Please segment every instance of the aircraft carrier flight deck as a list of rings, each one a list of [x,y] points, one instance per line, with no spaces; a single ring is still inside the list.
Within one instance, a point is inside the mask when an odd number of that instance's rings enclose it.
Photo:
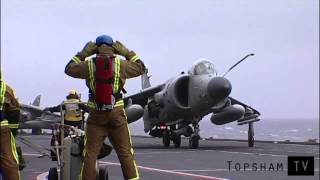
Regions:
[[[319,144],[310,145],[255,142],[255,147],[249,148],[246,141],[218,140],[200,140],[199,149],[189,149],[188,144],[188,139],[182,138],[181,148],[174,148],[172,144],[169,148],[164,148],[162,144],[162,139],[158,138],[144,137],[138,137],[136,136],[132,138],[134,147],[136,160],[140,174],[140,179],[145,180],[156,180],[164,179],[168,180],[209,179],[215,180],[224,179],[242,180],[255,179],[263,180],[278,179],[319,179]],[[57,163],[53,161],[49,157],[43,156],[35,148],[31,148],[18,141],[18,143],[22,148],[24,156],[27,162],[27,166],[22,172],[22,180],[39,180],[46,179],[47,173],[50,167],[56,167]],[[288,156],[314,156],[314,176],[288,176],[288,171],[287,166]],[[114,180],[123,179],[119,162],[116,154],[113,149],[111,154],[98,162],[108,166],[109,179]],[[51,136],[47,135],[41,135],[37,136],[31,135],[21,136],[45,148],[49,148],[49,145]]]

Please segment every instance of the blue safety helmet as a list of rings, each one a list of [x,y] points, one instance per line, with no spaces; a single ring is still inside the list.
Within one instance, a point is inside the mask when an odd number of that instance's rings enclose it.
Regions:
[[[103,44],[105,44],[109,46],[112,46],[113,42],[113,41],[112,37],[111,37],[107,35],[101,35],[97,37],[96,40],[96,45],[99,46]]]

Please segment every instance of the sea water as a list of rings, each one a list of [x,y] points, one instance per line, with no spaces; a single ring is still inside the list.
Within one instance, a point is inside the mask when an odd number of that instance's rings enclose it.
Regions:
[[[254,132],[256,140],[277,141],[283,141],[304,142],[312,140],[313,141],[319,142],[319,120],[306,120],[302,119],[288,120],[281,119],[277,120],[273,119],[272,120],[262,119],[261,121],[254,123]],[[231,123],[224,125],[216,125],[212,124],[208,118],[204,118],[200,123],[200,134],[202,138],[227,139],[247,139],[248,125],[244,125],[238,126],[236,122]],[[130,124],[131,134],[134,135],[146,135],[143,130],[143,121],[137,121],[137,122]]]

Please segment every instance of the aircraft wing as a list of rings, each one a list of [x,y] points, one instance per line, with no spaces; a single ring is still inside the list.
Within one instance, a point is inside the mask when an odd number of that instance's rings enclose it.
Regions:
[[[30,105],[22,104],[20,104],[21,108],[21,111],[24,112],[30,113],[32,116],[33,117],[38,117],[42,115],[43,111],[43,109],[39,107]]]
[[[40,107],[41,95],[38,95],[33,102],[33,103],[29,105],[25,104],[20,104],[21,111],[20,112],[20,119],[19,128],[22,129],[51,129],[53,124],[59,123],[61,122],[61,118],[60,114],[57,114],[43,111],[43,108]]]
[[[231,102],[231,104],[238,104],[244,107],[245,108],[245,112],[244,117],[238,120],[238,124],[240,125],[250,122],[258,121],[260,120],[259,117],[261,115],[260,112],[250,106],[243,103],[231,97],[229,97],[229,98]]]
[[[34,106],[39,104],[38,100],[36,104],[35,101],[32,105],[22,104],[20,104],[21,110],[20,122],[19,127],[21,129],[31,129],[35,128],[50,129],[52,124],[57,123],[61,121],[60,115],[48,112],[43,112],[43,108],[42,108],[38,106]],[[35,98],[39,99],[39,97]]]
[[[45,111],[42,115],[34,119],[28,120],[23,122],[19,124],[19,128],[22,129],[31,129],[36,128],[47,129],[51,129],[53,124],[60,123],[61,121],[61,116],[57,114],[46,112]]]
[[[142,106],[143,108],[148,102],[148,98],[152,96],[156,93],[161,91],[164,88],[165,84],[163,84],[153,87],[151,87],[144,89],[138,93],[125,97],[124,100],[125,104],[127,104],[130,98],[132,100],[132,104],[138,104]]]
[[[36,119],[38,120],[48,122],[60,122],[61,120],[61,116],[58,114],[48,112],[44,112],[41,116]]]

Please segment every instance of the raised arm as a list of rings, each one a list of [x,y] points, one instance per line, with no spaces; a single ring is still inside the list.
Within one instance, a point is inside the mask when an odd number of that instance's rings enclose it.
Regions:
[[[111,46],[114,48],[116,54],[118,54],[125,57],[126,59],[126,61],[121,61],[121,71],[124,76],[124,78],[131,78],[139,76],[143,74],[146,70],[145,65],[134,51],[129,51],[121,42],[117,41]]]
[[[73,57],[66,66],[65,69],[65,73],[73,78],[86,79],[89,77],[89,68],[88,64],[85,60],[85,58],[90,56],[96,53],[97,49],[97,48],[96,44],[90,41],[84,47],[84,48]]]

